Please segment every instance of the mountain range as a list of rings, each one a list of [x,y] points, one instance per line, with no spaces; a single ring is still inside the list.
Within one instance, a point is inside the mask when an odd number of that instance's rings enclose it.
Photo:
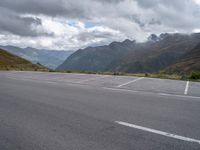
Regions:
[[[176,71],[174,72],[180,73],[189,72],[195,69],[200,71],[200,64],[196,65],[197,61],[199,61],[199,50],[197,45],[200,44],[200,33],[186,34],[178,34],[180,33],[171,34],[165,33],[158,36],[153,34],[150,36],[146,42],[141,43],[135,42],[137,41],[126,40],[122,42],[113,42],[109,45],[94,47],[88,47],[84,49],[80,49],[68,57],[57,69],[60,70],[86,71],[105,72],[116,72],[139,73],[153,73],[162,70],[169,72]],[[185,69],[186,63],[190,69]],[[189,65],[192,60],[193,66]]]
[[[200,71],[200,43],[196,46],[190,51],[183,55],[180,59],[180,60],[176,61],[178,62],[174,64],[166,69],[167,72],[172,73],[180,73],[182,74],[187,73],[191,73],[193,71]]]
[[[67,51],[61,50],[63,51],[55,50],[37,49],[29,47],[25,48],[21,48],[13,46],[0,46],[0,48],[4,49],[9,52],[13,54],[21,57],[30,61],[35,64],[38,63],[39,63],[51,69],[54,69],[61,64],[62,64],[65,59],[75,51]]]
[[[23,71],[21,70],[32,71],[48,71],[48,69],[43,66],[39,64],[32,64],[31,62],[19,57],[8,52],[2,49],[0,49],[0,70],[19,70]]]

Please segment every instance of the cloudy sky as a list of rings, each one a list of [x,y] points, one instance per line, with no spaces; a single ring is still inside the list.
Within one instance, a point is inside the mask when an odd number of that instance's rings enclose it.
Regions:
[[[185,33],[200,32],[200,0],[0,0],[0,45],[13,45],[21,47],[30,47],[39,48],[73,50],[90,46],[107,44],[113,41],[121,41],[125,39],[135,39],[140,42],[145,40],[151,33],[159,34],[165,32],[178,32]]]

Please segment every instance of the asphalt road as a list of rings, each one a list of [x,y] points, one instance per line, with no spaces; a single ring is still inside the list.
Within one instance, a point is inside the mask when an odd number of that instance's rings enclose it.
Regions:
[[[200,150],[200,83],[146,78],[109,76],[53,73],[27,72],[0,72],[0,150],[158,150]]]

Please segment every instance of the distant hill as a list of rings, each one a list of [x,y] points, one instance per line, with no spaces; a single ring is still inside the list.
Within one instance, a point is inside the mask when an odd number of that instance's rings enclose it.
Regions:
[[[107,46],[91,47],[87,47],[89,48],[79,50],[74,53],[70,56],[68,58],[64,63],[57,68],[57,69],[66,70],[73,70],[100,71],[105,71],[110,64],[118,58],[120,58],[124,56],[130,51],[131,51],[135,44],[135,41],[125,40],[127,41],[121,42],[123,43],[118,42],[114,42]]]
[[[0,48],[4,49],[11,53],[21,57],[30,61],[35,64],[38,63],[39,63],[49,68],[54,69],[64,62],[65,59],[75,51],[67,51],[49,50],[41,49],[41,50],[29,47],[25,48],[21,48],[13,46],[0,46]]]
[[[188,74],[189,74],[193,71],[200,71],[200,42],[197,46],[190,51],[183,55],[183,57],[178,60],[178,62],[167,68],[166,71],[170,73]]]
[[[37,71],[35,70],[40,71],[47,71],[48,69],[39,64],[33,64],[30,62],[24,59],[14,55],[2,49],[0,49],[0,70],[24,70]]]
[[[142,43],[138,43],[134,41],[126,40],[123,42],[114,42],[109,45],[97,47],[90,47],[83,49],[77,51],[67,58],[65,62],[56,69],[62,70],[87,71],[99,71],[104,72],[108,71],[113,72],[141,73],[150,73],[157,72],[166,68],[176,63],[182,57],[188,52],[196,46],[200,41],[200,33],[190,34],[192,35],[180,34],[168,34],[166,33],[159,36],[151,35],[146,42]]]

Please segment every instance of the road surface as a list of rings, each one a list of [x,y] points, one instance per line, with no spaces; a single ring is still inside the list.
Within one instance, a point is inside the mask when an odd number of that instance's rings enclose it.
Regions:
[[[0,150],[158,150],[200,150],[200,83],[147,78],[94,75],[52,73],[30,72],[16,72],[0,72]]]

